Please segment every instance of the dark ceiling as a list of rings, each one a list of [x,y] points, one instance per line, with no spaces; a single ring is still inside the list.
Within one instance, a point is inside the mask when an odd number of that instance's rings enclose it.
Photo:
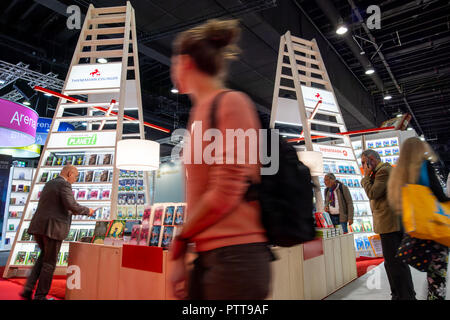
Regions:
[[[417,120],[411,123],[419,134],[423,133],[440,155],[446,167],[450,169],[450,132],[448,125],[450,118],[449,93],[450,89],[449,64],[450,34],[449,1],[403,1],[389,0],[378,3],[381,9],[381,30],[369,30],[384,57],[402,93],[398,92],[393,80],[373,45],[367,41],[369,37],[351,9],[351,2],[355,3],[365,20],[365,10],[374,1],[252,0],[136,0],[130,2],[135,9],[138,31],[139,54],[145,116],[146,120],[170,129],[185,126],[191,104],[186,96],[171,94],[170,67],[171,44],[175,34],[210,18],[240,18],[243,31],[240,43],[242,50],[240,60],[231,64],[228,85],[232,88],[244,91],[250,95],[255,102],[262,117],[267,121],[271,105],[280,36],[290,29],[294,35],[308,39],[316,38],[329,73],[348,129],[354,130],[379,126],[382,121],[394,116],[398,111],[409,112],[408,105]],[[66,27],[67,5],[78,5],[84,14],[90,2],[96,7],[125,5],[125,1],[115,0],[86,1],[82,0],[2,0],[0,4],[0,59],[13,64],[23,62],[30,65],[30,69],[44,73],[53,72],[61,79],[65,78],[79,34],[79,30],[70,30]],[[349,26],[348,34],[362,37],[357,39],[376,70],[375,75],[369,76],[364,73],[364,67],[341,36],[336,35],[334,24],[319,5],[332,6]],[[153,139],[164,138],[168,135],[151,130],[146,134]],[[383,93],[386,89],[393,97],[390,101],[383,100]],[[51,97],[47,104],[54,107],[57,101]],[[48,109],[47,116],[53,113]]]

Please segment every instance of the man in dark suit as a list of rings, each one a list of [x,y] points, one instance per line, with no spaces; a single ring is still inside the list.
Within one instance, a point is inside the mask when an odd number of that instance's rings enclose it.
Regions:
[[[69,165],[64,167],[58,177],[46,183],[41,194],[38,206],[29,226],[28,233],[33,235],[40,248],[41,252],[27,280],[24,290],[20,295],[24,298],[30,300],[37,281],[39,280],[34,299],[37,300],[46,300],[46,296],[50,289],[54,272],[57,264],[57,258],[62,242],[68,235],[72,219],[72,215],[93,215],[94,210],[80,205],[75,201],[72,191],[71,185],[78,180],[78,171],[76,167]]]

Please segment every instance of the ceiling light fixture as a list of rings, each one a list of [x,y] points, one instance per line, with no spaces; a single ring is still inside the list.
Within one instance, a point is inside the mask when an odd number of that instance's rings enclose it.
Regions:
[[[340,18],[336,29],[336,33],[339,35],[341,35],[345,34],[348,30],[347,26],[344,23],[342,19],[343,18]]]
[[[384,96],[384,100],[388,100],[392,99],[392,97],[387,91],[386,94]]]
[[[176,88],[172,88],[171,91],[172,93],[177,94],[179,93],[178,89]]]
[[[31,105],[29,101],[25,101],[24,100],[23,105],[27,106],[30,106]]]
[[[370,75],[376,72],[375,71],[373,68],[374,67],[369,66],[367,70],[366,68],[365,74],[368,75]]]
[[[103,64],[108,62],[108,60],[104,58],[100,58],[96,61]]]

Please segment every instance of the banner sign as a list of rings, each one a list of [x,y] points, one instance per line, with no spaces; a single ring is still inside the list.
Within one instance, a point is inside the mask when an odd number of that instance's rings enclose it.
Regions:
[[[51,134],[50,139],[47,146],[49,148],[56,148],[79,147],[114,147],[116,138],[116,132],[88,132],[90,133],[82,132],[78,133],[74,132],[59,132]]]
[[[26,146],[34,143],[36,133],[38,118],[38,114],[33,110],[21,104],[0,98],[0,108],[1,112],[0,123],[0,147],[17,147]]]
[[[309,87],[301,86],[304,103],[307,108],[315,108],[319,100],[321,103],[319,106],[319,110],[334,112],[338,113],[339,111],[337,104],[335,100],[332,92],[326,90]]]
[[[45,145],[52,121],[52,118],[48,118],[40,117],[38,121],[38,125],[37,126],[35,144],[40,145]],[[58,131],[62,132],[67,131],[73,131],[76,129],[75,128],[72,124],[64,122],[61,122],[59,126]]]
[[[313,150],[316,151],[321,152],[324,158],[338,159],[345,160],[355,160],[355,158],[351,148],[345,147],[332,146],[328,145],[313,144]]]
[[[106,64],[82,64],[73,66],[66,85],[65,90],[74,90],[97,89],[116,88],[120,87],[122,63],[110,63]]]

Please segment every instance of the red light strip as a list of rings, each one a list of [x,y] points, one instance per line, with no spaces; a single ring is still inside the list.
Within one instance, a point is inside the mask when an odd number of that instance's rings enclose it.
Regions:
[[[75,103],[79,103],[82,104],[87,102],[75,98],[44,88],[35,85],[34,90],[45,93],[55,96],[59,98],[65,99]],[[147,122],[142,123],[148,127],[167,133],[170,133],[170,130]],[[102,111],[106,113],[108,112],[108,109],[94,106],[93,108]],[[124,115],[124,118],[128,120],[138,120],[138,119],[128,116]],[[111,110],[111,114],[116,115],[119,113],[112,111]]]

